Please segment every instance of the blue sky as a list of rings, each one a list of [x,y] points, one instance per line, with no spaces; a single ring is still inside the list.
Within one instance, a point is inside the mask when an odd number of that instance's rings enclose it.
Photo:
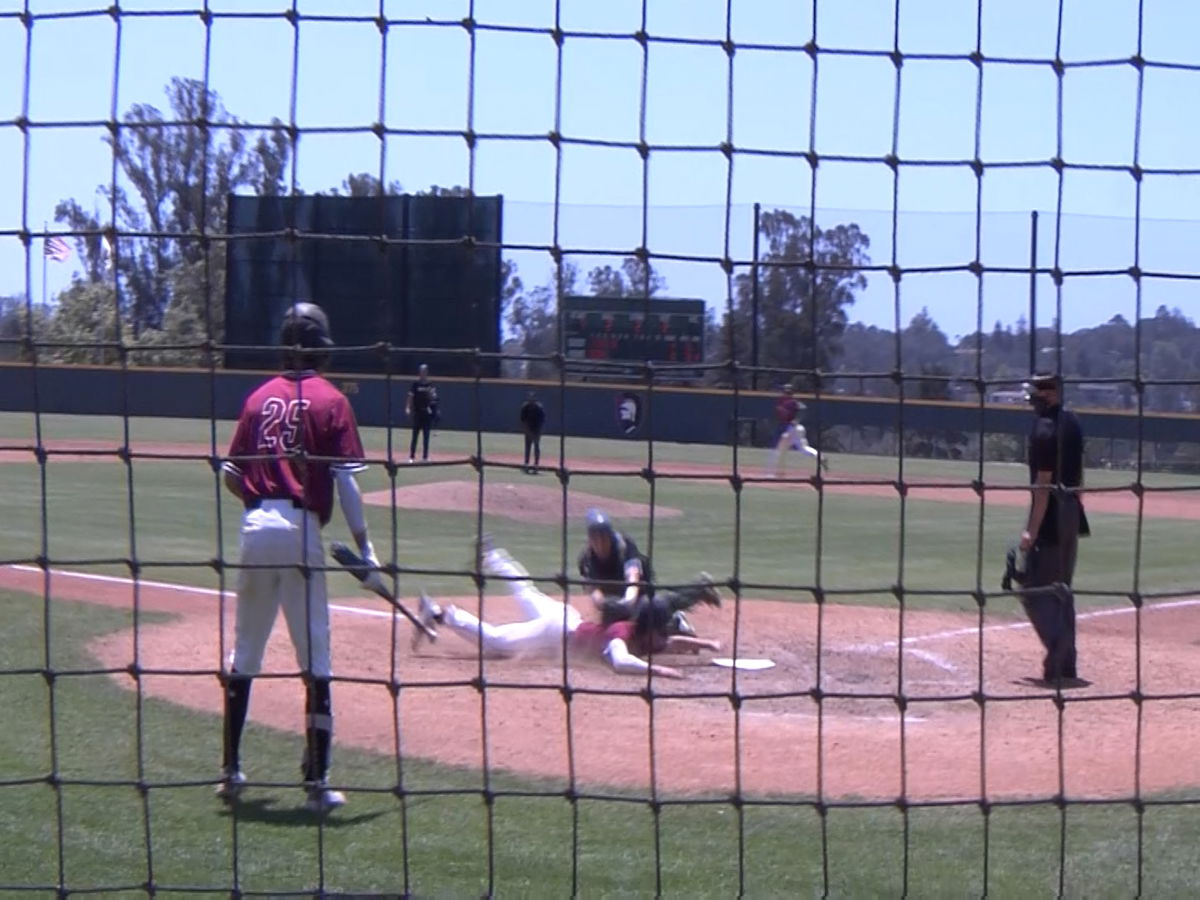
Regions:
[[[374,23],[303,20],[296,30],[282,16],[287,0],[209,0],[212,12],[263,12],[265,18],[216,18],[208,34],[199,15],[88,16],[35,20],[29,54],[29,116],[34,123],[103,121],[141,101],[165,107],[163,88],[172,75],[202,78],[208,36],[210,83],[233,114],[252,122],[291,118],[293,42],[299,35],[295,122],[301,128],[369,125],[382,117],[388,127],[458,132],[469,125],[483,135],[472,155],[461,136],[302,134],[296,157],[296,182],[309,193],[335,186],[350,172],[380,172],[411,190],[458,183],[506,196],[505,241],[549,245],[559,201],[558,241],[564,248],[610,251],[574,257],[582,269],[620,259],[645,239],[652,252],[750,258],[752,203],[808,213],[815,197],[809,164],[778,151],[873,157],[895,150],[904,161],[898,175],[881,163],[823,161],[816,173],[815,206],[819,225],[855,221],[870,235],[872,262],[911,268],[963,265],[973,259],[978,209],[984,266],[1025,267],[1029,252],[1029,210],[1041,211],[1040,259],[1069,271],[1124,270],[1136,261],[1153,272],[1200,276],[1200,72],[1185,68],[1199,63],[1200,5],[1190,0],[1145,0],[1139,29],[1137,0],[1064,0],[1061,47],[1064,61],[1110,64],[1068,68],[1062,83],[1061,147],[1054,69],[1059,6],[1050,0],[983,0],[981,26],[983,55],[1043,63],[984,63],[977,154],[988,163],[1027,163],[988,171],[981,184],[966,166],[932,165],[976,156],[978,69],[967,60],[905,59],[897,108],[895,65],[886,58],[821,53],[815,67],[800,47],[815,35],[821,48],[891,51],[897,26],[894,0],[820,0],[815,4],[787,0],[734,0],[728,24],[725,0],[650,0],[645,7],[650,35],[683,39],[724,40],[727,26],[737,47],[732,72],[720,46],[654,41],[647,54],[631,36],[642,23],[642,0],[561,0],[561,27],[573,35],[562,44],[561,131],[570,138],[629,143],[642,137],[642,78],[645,64],[644,138],[654,147],[647,165],[633,148],[566,145],[560,157],[544,135],[555,127],[557,49],[550,36],[504,29],[553,27],[554,0],[474,0],[477,31],[473,82],[467,30],[425,23],[463,18],[473,7],[465,0],[398,0],[383,4],[391,25],[385,43]],[[102,126],[32,127],[28,141],[12,122],[22,109],[27,30],[17,17],[24,0],[0,0],[0,233],[0,294],[41,293],[41,245],[28,258],[13,231],[52,221],[55,202],[70,196],[89,207],[114,173]],[[888,328],[926,307],[951,337],[975,328],[980,282],[967,273],[909,273],[896,293],[889,277],[873,274],[851,317]],[[904,54],[967,54],[976,47],[975,0],[900,0],[897,43]],[[1060,300],[1067,330],[1135,312],[1136,292],[1128,275],[1067,277],[1060,298],[1048,277],[1038,283],[1042,325]],[[670,293],[725,306],[726,276],[713,262],[663,262]],[[1014,322],[1027,306],[1028,276],[988,273],[982,283],[982,321]],[[1148,315],[1161,303],[1200,315],[1192,281],[1145,278],[1141,304]],[[1189,169],[1199,174],[1144,176],[1139,204],[1130,172],[1068,169],[1062,178],[1045,162],[1060,152],[1070,164],[1130,166],[1135,160],[1144,168]],[[299,0],[301,14],[379,15],[379,0]],[[543,282],[551,269],[547,252],[511,251],[527,283]],[[122,0],[122,11],[197,11],[201,0]],[[85,0],[33,0],[35,15],[101,9]],[[1140,33],[1144,58],[1164,65],[1144,69],[1138,129],[1139,72],[1130,63]],[[50,293],[69,283],[71,264],[49,264]],[[731,163],[715,148],[730,135],[738,151]]]

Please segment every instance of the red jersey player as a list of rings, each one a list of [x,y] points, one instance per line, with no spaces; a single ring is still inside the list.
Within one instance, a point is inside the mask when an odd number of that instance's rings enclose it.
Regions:
[[[776,401],[775,414],[777,422],[768,462],[767,473],[768,477],[782,477],[786,468],[786,453],[793,448],[814,458],[824,470],[828,471],[828,461],[822,458],[818,450],[807,443],[805,426],[798,421],[799,413],[807,407],[793,396],[793,387],[789,385],[783,388],[781,395]]]
[[[363,558],[379,566],[368,533],[355,473],[364,469],[364,453],[353,412],[345,396],[318,373],[332,345],[327,317],[318,305],[296,302],[284,317],[279,341],[284,348],[284,372],[253,391],[243,406],[223,470],[226,487],[243,501],[234,650],[226,683],[223,773],[216,793],[227,802],[235,801],[245,785],[238,755],[253,679],[260,671],[264,650],[278,610],[282,607],[306,690],[306,746],[302,764],[308,808],[320,813],[344,804],[345,796],[327,786],[332,733],[330,632],[321,528],[331,519],[335,481],[341,508]]]

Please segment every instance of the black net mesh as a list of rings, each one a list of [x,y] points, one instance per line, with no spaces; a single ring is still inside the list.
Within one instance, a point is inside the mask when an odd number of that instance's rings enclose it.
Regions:
[[[1064,52],[1071,3],[1059,2],[1053,52],[1029,59],[985,54],[990,2],[976,6],[974,44],[955,52],[910,52],[901,38],[909,4],[890,5],[891,47],[826,46],[818,32],[827,3],[805,10],[806,34],[776,42],[737,39],[742,3],[725,3],[717,35],[661,32],[644,0],[629,31],[576,29],[562,2],[508,21],[472,1],[461,16],[415,15],[396,3],[365,10],[135,4],[57,10],[36,2],[0,11],[22,64],[20,112],[0,124],[15,144],[21,210],[0,231],[24,251],[24,296],[1,339],[11,410],[32,414],[2,442],[34,482],[0,551],[13,593],[40,598],[32,626],[16,631],[0,681],[12,685],[27,740],[3,745],[14,766],[0,786],[12,848],[36,832],[39,851],[0,870],[3,892],[449,893],[821,893],[1169,892],[1186,883],[1190,768],[1147,778],[1183,751],[1197,696],[1182,659],[1153,647],[1191,622],[1147,618],[1193,608],[1187,554],[1146,553],[1177,536],[1146,510],[1191,499],[1187,480],[1143,477],[1153,467],[1191,467],[1193,367],[1155,344],[1184,318],[1148,312],[1200,276],[1146,260],[1142,194],[1149,179],[1197,176],[1196,169],[1147,165],[1142,153],[1147,78],[1200,73],[1200,66],[1142,55],[1146,21],[1170,28],[1175,12],[1132,5],[1133,55],[1079,60]],[[289,301],[322,301],[340,338],[331,363],[364,426],[383,426],[366,475],[395,495],[418,481],[467,484],[470,501],[451,536],[394,500],[371,522],[385,577],[412,612],[418,585],[435,582],[487,618],[505,584],[467,559],[524,463],[491,443],[528,387],[537,387],[552,422],[542,466],[552,487],[557,563],[533,572],[548,597],[578,594],[579,493],[603,488],[647,502],[644,551],[658,560],[682,487],[705,483],[730,555],[711,564],[726,596],[726,650],[733,659],[773,654],[778,678],[734,668],[719,680],[579,675],[563,647],[556,666],[495,668],[480,640],[449,665],[422,669],[404,619],[361,603],[334,612],[370,619],[377,660],[333,675],[338,721],[371,720],[371,750],[333,778],[352,798],[347,810],[316,818],[273,802],[300,777],[250,775],[261,800],[219,808],[189,746],[212,750],[219,725],[180,716],[161,698],[210,712],[229,678],[238,524],[221,498],[229,420],[259,376],[233,370],[274,365],[278,322]],[[1021,461],[1029,413],[1001,406],[1035,370],[1063,375],[1068,396],[1121,398],[1123,406],[1085,418],[1090,462],[1128,467],[1088,488],[1099,510],[1124,501],[1114,540],[1129,565],[1112,585],[1079,588],[1081,631],[1133,660],[1113,674],[1101,648],[1085,659],[1092,683],[1013,684],[1006,655],[1019,649],[1036,673],[1038,646],[1011,593],[998,591],[997,543],[1029,501],[1024,470],[998,475],[992,460]],[[37,113],[37,65],[60,25],[105,22],[114,48],[107,116],[63,120]],[[962,66],[973,102],[968,153],[907,154],[904,81],[933,63]],[[111,170],[94,209],[61,206],[52,230],[30,206],[40,142],[69,129],[96,129]],[[655,54],[723,53],[725,129],[708,140],[658,125]],[[1063,145],[1072,86],[1096,69],[1133,79],[1135,117],[1126,158],[1098,162]],[[1053,76],[1056,97],[1043,157],[987,158],[989,82],[1015,73]],[[552,130],[497,130],[496,60],[492,36],[553,46]],[[277,106],[244,122],[220,106],[212,46],[240,31],[290,41],[290,70],[262,88]],[[374,30],[379,62],[370,118],[313,122],[298,100],[307,80],[338,77],[333,27]],[[169,85],[170,111],[126,103],[127,35],[186,22],[201,53],[200,77]],[[815,457],[883,449],[891,464],[779,478],[761,466],[779,384],[802,396]],[[890,145],[825,143],[822,80],[856,66],[889,87]],[[420,98],[420,75],[399,45],[461,40],[462,105],[444,127],[412,126],[389,105],[397,92]],[[634,137],[598,138],[580,124],[589,93],[563,78],[573,48],[601,45],[614,63],[591,77],[630,79]],[[1095,284],[1100,298],[1131,297],[1115,375],[1086,371],[1063,323]],[[414,477],[404,406],[416,364],[434,366],[454,441]],[[1065,252],[1098,232],[1068,215],[1068,180],[1090,174],[1128,178],[1133,214],[1095,242],[1113,254]],[[642,195],[636,209],[576,208],[563,200],[564,166],[619,152]],[[796,81],[775,86],[790,122],[744,143],[734,124],[755,59],[794,63]],[[935,278],[956,279],[943,310],[971,308],[948,370],[924,359],[910,317]],[[873,298],[890,282],[891,322],[858,366],[838,361],[844,305],[869,283]],[[454,141],[459,177],[451,189],[405,194],[397,148],[411,140]],[[521,159],[554,193],[539,229],[518,228],[523,206],[494,195],[496,161]],[[338,137],[371,143],[373,166],[319,195],[298,173]],[[1034,214],[989,215],[986,184],[1019,169],[1055,181],[1054,202]],[[806,203],[739,205],[738,166],[767,161],[792,168]],[[933,171],[973,183],[974,212],[941,217],[905,214],[905,198]],[[847,225],[822,206],[822,176],[886,184],[887,208]],[[180,552],[157,530],[173,527],[150,498],[173,497],[204,520],[210,553]],[[692,165],[698,191],[723,202],[705,211],[657,209],[655,184]],[[148,209],[134,172],[157,177],[148,144],[173,143],[181,183],[158,190],[174,210]],[[947,491],[973,510],[948,551],[929,540],[932,492]],[[294,713],[267,724],[296,731],[301,673],[286,666],[260,676],[260,689]],[[87,636],[59,611],[60,601],[96,599],[120,611]],[[588,267],[629,293],[572,319]],[[63,414],[109,414],[118,425],[94,439],[58,439]],[[703,270],[678,299],[707,302],[667,317],[655,277]],[[768,514],[797,535],[795,557],[764,557],[757,543]],[[152,443],[145,415],[199,420],[188,443]],[[891,499],[887,522],[849,528],[844,508],[855,496]],[[173,615],[187,615],[194,641],[167,658],[152,636]],[[802,522],[759,500],[767,487],[812,499]],[[79,279],[48,303],[47,271],[75,253]],[[625,440],[612,460],[581,455],[571,446],[581,436]],[[514,708],[545,728],[522,758]],[[998,311],[1029,316],[1019,333],[989,330]],[[512,259],[548,278],[542,289],[515,284]],[[160,476],[156,461],[188,466],[182,483]],[[779,291],[795,299],[782,318],[764,307]],[[885,578],[855,557],[895,558]],[[928,232],[945,252],[906,252]],[[54,310],[92,304],[69,328]],[[457,715],[463,723],[457,742],[436,727]],[[789,617],[754,600],[791,599]],[[687,440],[710,444],[707,456],[678,449]],[[926,461],[960,455],[947,475]],[[81,684],[122,688],[89,695]]]

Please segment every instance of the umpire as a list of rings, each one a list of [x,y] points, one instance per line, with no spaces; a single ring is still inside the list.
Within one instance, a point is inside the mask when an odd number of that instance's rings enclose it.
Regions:
[[[1076,642],[1076,615],[1072,586],[1079,537],[1090,533],[1079,492],[1083,483],[1083,435],[1076,414],[1062,405],[1060,379],[1055,375],[1036,374],[1026,386],[1026,396],[1036,415],[1029,438],[1028,457],[1032,495],[1026,528],[1020,539],[1020,549],[1027,557],[1026,572],[1020,601],[1046,652],[1043,665],[1043,680],[1053,683],[1077,679]]]

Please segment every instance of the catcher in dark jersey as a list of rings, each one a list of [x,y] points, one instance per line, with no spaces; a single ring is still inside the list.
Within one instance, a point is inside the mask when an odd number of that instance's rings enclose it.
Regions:
[[[614,527],[609,517],[601,510],[593,508],[588,511],[586,516],[588,543],[579,555],[578,568],[594,605],[600,613],[602,625],[633,619],[643,601],[654,595],[671,612],[669,627],[673,633],[690,636],[697,634],[683,613],[700,602],[715,606],[720,604],[720,595],[711,589],[714,581],[707,573],[701,573],[697,583],[672,590],[652,588],[653,575],[649,559],[641,553],[632,537]]]
[[[568,655],[574,652],[581,656],[602,659],[616,672],[633,674],[651,673],[660,677],[682,678],[681,670],[648,661],[643,657],[658,653],[697,653],[703,650],[720,650],[719,642],[695,637],[668,634],[671,611],[665,603],[648,601],[641,605],[634,619],[605,624],[585,622],[577,610],[543,593],[531,579],[528,572],[504,550],[495,547],[485,538],[480,547],[480,569],[486,574],[505,578],[526,617],[520,621],[498,625],[484,622],[468,611],[449,605],[443,608],[424,593],[420,599],[420,617],[427,627],[445,626],[490,656],[510,657],[516,655],[561,653],[566,641]],[[706,589],[715,596],[717,590],[711,585]]]
[[[245,786],[239,751],[254,677],[260,672],[264,650],[278,610],[282,607],[306,690],[306,744],[302,768],[309,809],[320,813],[344,804],[345,796],[327,785],[332,733],[330,632],[321,530],[331,519],[335,481],[342,511],[362,557],[375,567],[379,564],[369,538],[355,473],[364,469],[364,453],[352,409],[344,395],[318,373],[332,345],[326,314],[313,303],[296,303],[285,316],[279,338],[284,350],[284,372],[260,386],[245,401],[223,470],[226,487],[245,504],[241,528],[235,643],[225,691],[223,772],[217,793],[225,801],[235,801]]]

